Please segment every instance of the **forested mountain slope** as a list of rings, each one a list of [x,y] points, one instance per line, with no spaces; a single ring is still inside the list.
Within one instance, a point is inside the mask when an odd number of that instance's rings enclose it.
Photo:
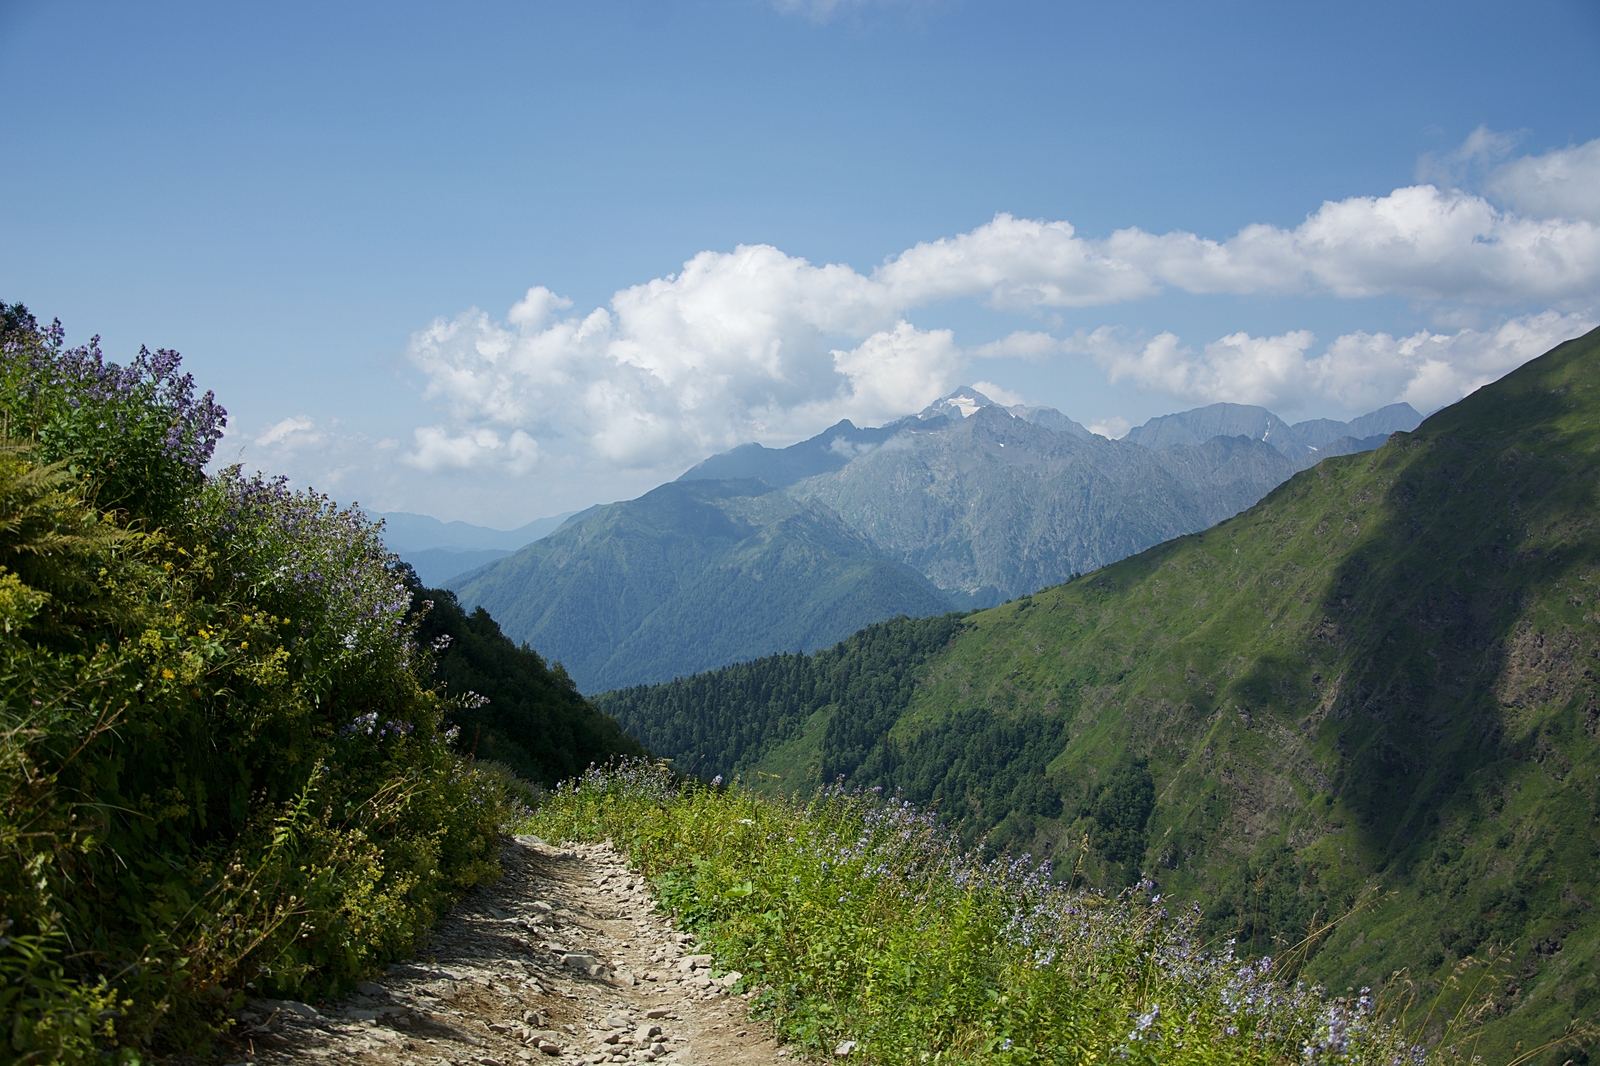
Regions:
[[[459,728],[461,749],[477,758],[503,762],[522,778],[553,788],[559,781],[579,775],[591,764],[603,764],[617,756],[637,756],[645,753],[639,743],[582,697],[559,663],[552,667],[532,648],[512,642],[484,608],[464,612],[453,593],[416,584],[411,587],[412,612],[417,621],[416,642],[432,651],[434,669],[430,679],[460,703],[451,720]]]
[[[636,500],[599,508],[513,555],[463,577],[454,586],[465,604],[485,606],[513,641],[530,643],[563,667],[584,691],[660,680],[782,650],[811,650],[832,644],[865,625],[894,614],[936,614],[948,610],[948,600],[915,571],[888,558],[824,507],[801,502],[757,479],[668,483]]]
[[[849,707],[850,715],[840,721],[867,736],[881,735],[906,707],[926,660],[945,646],[960,626],[960,614],[914,619],[899,617],[864,628],[834,647],[811,655],[782,653],[653,686],[638,686],[599,694],[592,702],[655,752],[669,756],[680,772],[707,778],[753,773],[758,764],[767,780],[795,785],[816,780],[821,732],[807,727],[824,723],[836,708]]]
[[[1316,914],[1343,913],[1370,891],[1394,893],[1361,909],[1320,942],[1307,972],[1337,988],[1381,983],[1405,967],[1430,999],[1459,958],[1507,944],[1508,953],[1486,986],[1494,1018],[1482,1051],[1492,1062],[1600,1009],[1595,953],[1600,946],[1600,683],[1600,527],[1600,331],[1568,343],[1366,454],[1327,461],[1298,475],[1240,516],[1028,598],[969,617],[925,666],[901,713],[890,717],[846,700],[814,710],[803,728],[740,760],[756,779],[794,788],[841,774],[861,786],[883,785],[935,806],[993,846],[1053,854],[1064,868],[1111,885],[1147,869],[1178,894],[1203,902],[1211,929],[1263,953],[1297,942]],[[636,695],[625,714],[632,728],[664,701]],[[723,714],[737,708],[737,693],[728,685],[703,697]]]

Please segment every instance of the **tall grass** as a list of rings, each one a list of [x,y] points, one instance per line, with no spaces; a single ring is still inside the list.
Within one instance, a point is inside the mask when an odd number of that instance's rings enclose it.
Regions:
[[[1147,880],[1115,898],[1065,889],[1028,860],[981,861],[926,815],[897,800],[833,789],[804,802],[775,801],[738,788],[683,785],[661,767],[638,762],[591,772],[548,796],[528,824],[550,840],[613,841],[654,884],[660,901],[756,994],[754,1008],[773,1019],[783,1039],[816,1053],[870,1063],[1305,1063],[1416,1064],[1459,1057],[1453,1046],[1426,1053],[1386,1022],[1369,992],[1347,1000],[1276,979],[1270,958],[1247,962],[1197,943],[1195,912],[1171,913]]]

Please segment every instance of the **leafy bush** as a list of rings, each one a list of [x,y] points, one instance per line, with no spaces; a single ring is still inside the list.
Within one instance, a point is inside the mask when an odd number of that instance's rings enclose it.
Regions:
[[[1198,946],[1195,912],[1170,916],[1148,880],[1115,897],[1066,890],[1026,860],[983,860],[908,804],[835,789],[802,804],[762,798],[737,787],[683,786],[663,768],[634,762],[562,785],[541,807],[530,825],[551,839],[612,840],[653,883],[660,899],[755,995],[756,1008],[772,1015],[783,1038],[814,1052],[870,1063],[1081,1063],[1110,1061],[1180,1063],[1416,1063],[1457,1059],[1457,1044],[1446,1041],[1430,1056],[1409,1043],[1366,992],[1349,999],[1328,998],[1317,988],[1278,982],[1270,959],[1247,962]]]
[[[502,763],[519,778],[551,786],[617,754],[642,755],[645,750],[614,721],[585,700],[559,663],[551,665],[525,644],[517,647],[482,606],[466,613],[452,591],[423,588],[417,583],[411,591],[413,605],[420,619],[415,637],[433,652],[436,680],[462,700],[453,718],[462,730],[462,746],[478,759]]]
[[[106,363],[94,337],[88,345],[67,349],[59,321],[43,329],[24,306],[0,306],[0,338],[5,354],[0,364],[0,437],[30,439],[37,460],[62,463],[87,484],[86,496],[101,509],[117,508],[130,515],[161,521],[171,517],[203,480],[203,470],[226,426],[226,412],[208,391],[196,399],[192,375],[178,373],[179,353],[164,349],[152,353],[145,348],[125,367]]]
[[[453,704],[430,688],[431,655],[416,648],[410,593],[371,523],[317,494],[292,491],[280,480],[203,472],[224,417],[208,394],[199,401],[173,353],[146,353],[124,368],[105,363],[95,348],[63,349],[59,324],[45,329],[15,306],[0,321],[0,394],[6,438],[0,440],[0,945],[0,1011],[8,1020],[0,1060],[80,1061],[199,1046],[244,991],[314,997],[337,992],[411,948],[460,891],[497,875],[498,826],[509,815],[505,789],[451,751]]]

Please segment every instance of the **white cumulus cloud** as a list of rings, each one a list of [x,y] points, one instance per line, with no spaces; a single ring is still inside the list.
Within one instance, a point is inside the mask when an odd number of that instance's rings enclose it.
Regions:
[[[1016,331],[1003,338],[968,350],[968,354],[981,358],[992,358],[1011,357],[1037,362],[1062,352],[1062,342],[1051,334],[1037,331]]]
[[[1403,337],[1359,332],[1339,336],[1317,355],[1310,354],[1316,338],[1307,330],[1260,338],[1242,332],[1226,336],[1195,350],[1167,331],[1140,345],[1112,327],[1103,327],[1068,341],[1071,350],[1091,356],[1113,382],[1127,381],[1193,403],[1232,402],[1262,405],[1286,413],[1319,403],[1332,403],[1354,414],[1404,400],[1424,412],[1451,403],[1562,342],[1596,327],[1592,315],[1548,311],[1511,319],[1490,330],[1463,329],[1453,333],[1420,332]]]
[[[1294,229],[1256,223],[1221,241],[1182,231],[1153,234],[1137,228],[1119,229],[1103,240],[1080,237],[1069,223],[1019,219],[1003,213],[968,233],[916,245],[878,268],[871,279],[887,289],[886,300],[898,309],[960,297],[980,297],[996,308],[1087,307],[1144,299],[1171,287],[1197,294],[1324,294],[1347,298],[1398,295],[1425,300],[1457,300],[1496,306],[1533,300],[1574,309],[1592,305],[1600,288],[1600,226],[1576,209],[1589,212],[1600,179],[1590,178],[1587,146],[1568,157],[1518,161],[1499,171],[1501,186],[1531,208],[1527,215],[1498,209],[1484,197],[1425,184],[1397,189],[1387,195],[1326,202]]]
[[[444,407],[445,420],[416,430],[403,460],[420,469],[526,472],[556,456],[632,471],[664,470],[753,439],[779,444],[810,435],[843,416],[869,425],[918,409],[951,387],[975,358],[1049,360],[1068,352],[1088,353],[1112,380],[1198,402],[1226,399],[1296,410],[1322,403],[1360,411],[1402,398],[1424,407],[1446,402],[1587,327],[1600,295],[1600,230],[1594,197],[1600,184],[1600,141],[1503,164],[1491,172],[1494,200],[1430,183],[1324,203],[1294,227],[1254,224],[1220,240],[1182,231],[1157,234],[1130,227],[1100,238],[1082,236],[1066,221],[1020,219],[1004,213],[965,233],[917,244],[864,273],[842,264],[817,265],[765,244],[697,253],[678,272],[617,291],[606,306],[583,311],[544,287],[534,287],[498,321],[477,308],[430,324],[413,336],[409,356],[426,377],[425,396]],[[989,344],[963,349],[951,331],[918,327],[916,309],[945,301],[977,299],[1001,311],[1100,306],[1143,300],[1172,289],[1193,293],[1324,295],[1345,299],[1395,295],[1428,304],[1463,327],[1520,312],[1497,327],[1405,336],[1353,332],[1318,350],[1311,332],[1231,333],[1196,350],[1168,332],[1136,343],[1110,328],[1066,340],[1025,328]],[[1460,150],[1493,162],[1506,152],[1506,139],[1486,132]],[[289,419],[266,432],[287,443],[316,431]]]
[[[1500,211],[1482,197],[1425,185],[1398,189],[1384,197],[1357,197],[1325,204],[1294,230],[1254,224],[1222,243],[1182,232],[1154,235],[1135,229],[1117,231],[1104,244],[1115,260],[1141,266],[1149,278],[1194,293],[1300,293],[1355,297],[1398,295],[1425,300],[1456,300],[1498,305],[1530,300],[1576,308],[1591,306],[1600,283],[1600,227],[1586,220],[1528,217]]]
[[[1003,213],[967,234],[920,243],[877,269],[872,278],[889,290],[896,305],[905,307],[959,297],[983,296],[996,307],[1093,306],[1145,298],[1160,290],[1146,266],[1123,257],[1105,243],[1078,237],[1071,223],[1021,219]]]
[[[325,436],[317,430],[314,421],[308,416],[301,415],[288,417],[271,426],[264,432],[254,437],[252,443],[261,447],[268,447],[298,444],[320,444]]]
[[[1600,138],[1581,145],[1549,152],[1543,155],[1517,159],[1498,168],[1489,175],[1487,189],[1517,211],[1536,217],[1581,219],[1600,224]]]
[[[842,416],[872,423],[920,406],[948,386],[960,356],[949,331],[917,329],[896,315],[884,287],[844,266],[816,266],[768,246],[742,246],[729,253],[701,252],[674,275],[619,291],[608,308],[569,316],[570,303],[536,287],[499,324],[478,310],[432,324],[412,338],[411,359],[428,375],[427,397],[442,400],[460,423],[580,442],[590,453],[626,467],[651,467],[692,460],[750,439],[800,436]],[[439,430],[416,453],[433,463],[478,462],[497,453],[484,437]]]
[[[539,453],[538,442],[523,430],[514,430],[507,439],[491,429],[480,428],[453,435],[443,426],[418,427],[414,432],[416,449],[402,456],[402,461],[419,469],[430,472],[453,469],[466,470],[500,461],[513,474],[525,473],[537,464]]]

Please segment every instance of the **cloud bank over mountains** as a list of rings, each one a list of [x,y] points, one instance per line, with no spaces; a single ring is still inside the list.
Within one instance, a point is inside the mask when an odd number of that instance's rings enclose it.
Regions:
[[[449,421],[419,428],[403,460],[425,471],[495,465],[514,475],[534,468],[551,441],[563,443],[606,463],[636,469],[689,462],[748,440],[796,440],[843,416],[867,425],[914,410],[949,388],[975,358],[1014,356],[1036,360],[1086,357],[1109,378],[1196,404],[1225,400],[1292,409],[1322,402],[1355,412],[1403,400],[1425,410],[1444,405],[1594,324],[1600,278],[1600,146],[1600,141],[1499,165],[1484,183],[1502,206],[1482,195],[1426,184],[1324,204],[1293,229],[1251,224],[1226,240],[1129,228],[1100,239],[1080,237],[1069,222],[1022,219],[1003,213],[968,233],[916,244],[866,274],[841,264],[816,265],[766,244],[700,252],[677,273],[618,291],[607,306],[577,313],[566,298],[536,286],[499,322],[476,308],[416,333],[409,356],[426,377],[426,398],[443,403]],[[949,330],[918,328],[915,309],[949,300],[976,299],[998,310],[1037,314],[1048,309],[1108,306],[1151,298],[1169,290],[1198,294],[1401,298],[1459,308],[1540,308],[1453,333],[1350,333],[1322,345],[1308,330],[1258,337],[1241,331],[1195,346],[1166,331],[1148,339],[1111,325],[1069,337],[1027,330],[966,350]]]
[[[1204,403],[1224,401],[1259,405],[1278,410],[1296,410],[1317,399],[1331,400],[1352,413],[1403,401],[1422,411],[1431,411],[1454,401],[1597,324],[1592,314],[1549,311],[1512,318],[1490,330],[1463,329],[1451,335],[1423,331],[1404,337],[1360,332],[1339,336],[1318,355],[1308,355],[1316,338],[1305,329],[1276,336],[1254,337],[1242,332],[1222,337],[1197,352],[1166,331],[1142,345],[1126,340],[1123,332],[1106,326],[1065,342],[1065,350],[1092,356],[1113,383],[1129,381],[1187,402]]]
[[[1022,360],[1065,381],[1093,378],[1171,401],[1171,409],[1223,401],[1258,404],[1285,414],[1338,408],[1346,417],[1402,400],[1425,412],[1449,403],[1600,322],[1600,140],[1535,156],[1509,157],[1509,138],[1481,129],[1452,156],[1418,168],[1435,182],[1322,204],[1296,226],[1249,225],[1225,240],[1128,228],[1101,238],[1081,237],[1070,223],[999,215],[968,232],[915,244],[866,273],[842,264],[817,265],[766,244],[699,252],[675,273],[617,291],[605,307],[584,309],[538,285],[498,319],[476,307],[416,331],[406,352],[435,415],[405,435],[372,439],[296,414],[260,432],[245,447],[247,461],[297,473],[321,487],[376,496],[401,510],[419,472],[448,480],[451,493],[491,510],[516,478],[559,490],[548,512],[642,490],[711,454],[754,439],[777,446],[808,437],[843,417],[871,426],[919,409],[963,380],[1003,378],[1006,360]],[[1161,305],[1128,306],[1169,293],[1352,301],[1396,297],[1446,328],[1317,336],[1305,329],[1186,338],[1160,326]],[[963,346],[954,331],[917,324],[953,301],[980,302],[1021,327],[997,340]],[[1059,314],[1065,309],[1107,308],[1105,325],[1065,333]],[[1072,411],[1100,432],[1120,436],[1134,412]],[[1469,170],[1482,195],[1451,184]],[[1022,398],[987,379],[985,393]],[[1122,315],[1155,328],[1130,328]]]

